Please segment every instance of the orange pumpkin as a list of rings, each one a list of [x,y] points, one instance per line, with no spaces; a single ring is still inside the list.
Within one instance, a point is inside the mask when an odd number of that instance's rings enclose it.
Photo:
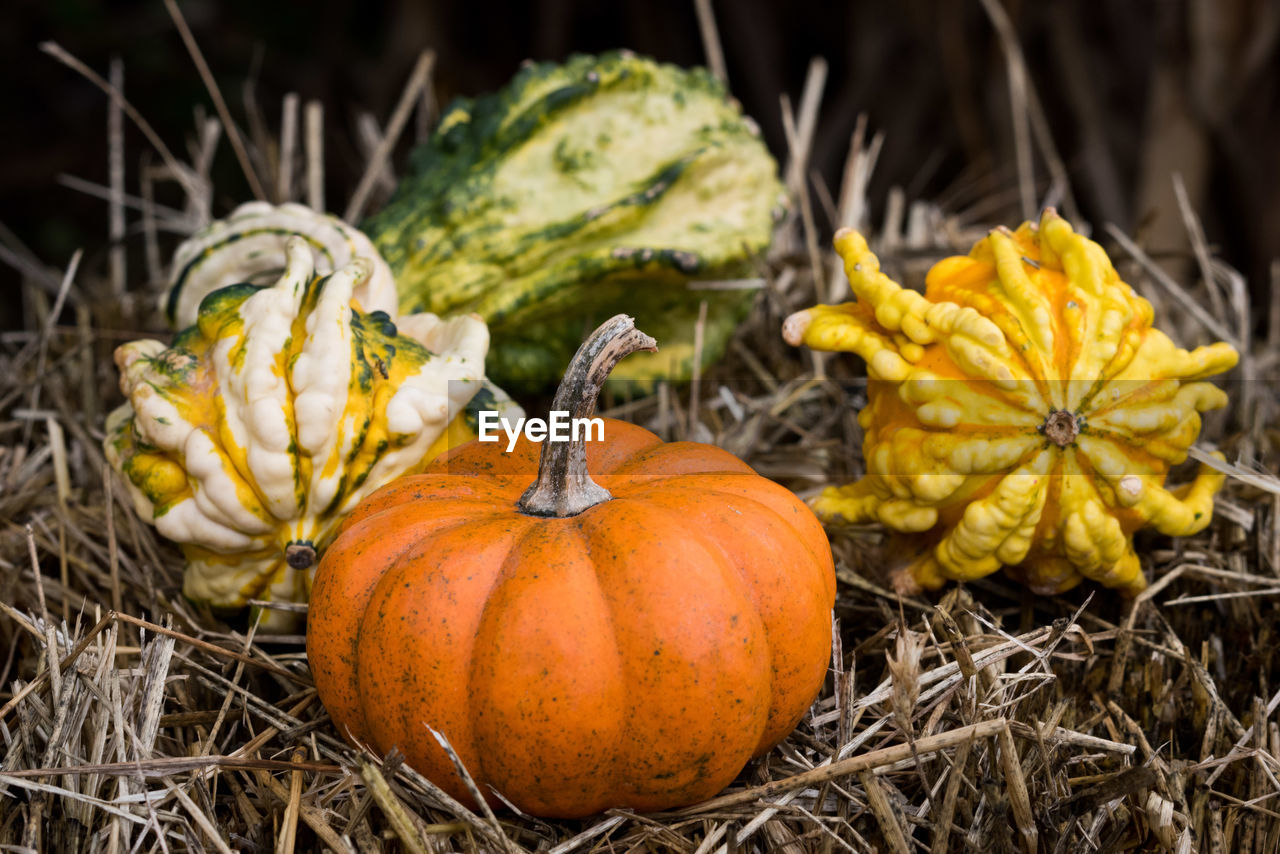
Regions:
[[[500,445],[471,442],[437,459],[424,474],[401,478],[372,495],[350,515],[317,571],[310,608],[307,649],[316,686],[339,731],[381,753],[397,747],[411,765],[459,799],[471,800],[431,729],[445,735],[488,799],[494,790],[524,812],[572,818],[614,807],[657,810],[707,799],[728,784],[750,758],[762,754],[792,730],[824,682],[835,584],[829,544],[814,514],[792,494],[717,447],[686,442],[666,443],[640,427],[605,418],[604,441],[534,443],[522,438],[510,454]],[[619,358],[655,343],[622,315],[601,326],[576,354],[552,408],[590,417],[600,385]]]

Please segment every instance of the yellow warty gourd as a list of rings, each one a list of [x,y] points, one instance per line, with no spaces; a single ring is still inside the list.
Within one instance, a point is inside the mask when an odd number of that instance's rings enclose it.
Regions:
[[[232,285],[207,294],[197,309],[194,325],[178,334],[170,347],[152,339],[132,342],[115,351],[127,403],[109,416],[104,447],[109,461],[124,477],[139,515],[182,548],[186,561],[184,594],[220,609],[240,608],[251,599],[306,602],[316,559],[346,514],[368,494],[401,474],[419,470],[452,442],[472,437],[463,410],[482,387],[489,330],[477,315],[464,315],[445,322],[431,315],[414,315],[409,335],[381,311],[364,313],[352,293],[369,281],[373,262],[359,257],[326,277],[316,276],[312,247],[300,236],[286,240],[284,272],[273,286]]]
[[[1200,413],[1226,405],[1226,394],[1203,379],[1234,367],[1239,356],[1226,342],[1183,351],[1152,324],[1152,306],[1119,278],[1103,250],[1049,209],[1037,224],[993,231],[966,256],[943,259],[928,272],[925,294],[903,288],[884,275],[862,236],[846,228],[834,238],[857,302],[806,309],[785,320],[784,338],[816,349],[854,352],[867,362],[868,404],[860,414],[867,474],[852,485],[827,488],[814,504],[819,516],[883,524],[927,546],[922,554],[894,577],[900,591],[938,588],[948,580],[972,580],[1003,569],[1038,592],[1055,594],[1087,578],[1131,594],[1146,586],[1132,534],[1145,525],[1171,536],[1193,535],[1208,525],[1223,475],[1204,465],[1191,483],[1169,491],[1163,487],[1170,466],[1183,462],[1200,429]]]

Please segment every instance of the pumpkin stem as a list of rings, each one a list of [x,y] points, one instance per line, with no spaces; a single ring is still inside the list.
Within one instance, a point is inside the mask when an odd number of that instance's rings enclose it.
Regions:
[[[551,405],[554,411],[568,411],[571,418],[589,418],[594,414],[600,389],[614,367],[623,357],[640,350],[657,351],[657,345],[653,338],[636,329],[632,318],[621,313],[599,326],[580,347],[571,361]],[[543,441],[537,478],[517,503],[519,510],[528,515],[562,518],[576,515],[595,505],[612,499],[610,493],[591,479],[587,470],[585,443],[587,431],[567,442]]]

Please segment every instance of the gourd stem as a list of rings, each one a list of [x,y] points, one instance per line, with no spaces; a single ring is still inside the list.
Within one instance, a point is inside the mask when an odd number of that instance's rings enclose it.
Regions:
[[[640,350],[657,351],[657,345],[653,338],[636,329],[632,317],[619,314],[598,327],[580,347],[571,361],[558,388],[552,404],[553,411],[567,411],[572,419],[590,418],[595,410],[600,389],[614,367],[623,357]],[[537,478],[517,503],[519,510],[529,515],[563,518],[576,515],[597,504],[610,500],[610,493],[591,479],[587,470],[585,441],[590,431],[571,432],[571,442],[543,440]]]
[[[314,565],[317,559],[317,553],[313,545],[309,543],[295,541],[288,544],[285,550],[286,563],[295,570],[305,570]]]
[[[1046,437],[1060,447],[1065,447],[1075,441],[1080,432],[1080,426],[1078,418],[1067,410],[1056,410],[1048,415],[1041,428]]]

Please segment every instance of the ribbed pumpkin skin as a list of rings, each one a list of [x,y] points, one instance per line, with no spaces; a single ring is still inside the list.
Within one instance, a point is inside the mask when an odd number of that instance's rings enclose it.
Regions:
[[[606,419],[605,440],[586,443],[589,471],[615,497],[567,519],[521,514],[516,503],[534,478],[540,445],[522,440],[510,455],[494,444],[469,443],[436,460],[423,475],[402,478],[371,495],[352,515],[322,561],[313,592],[307,650],[318,691],[339,731],[381,753],[397,746],[413,766],[461,800],[469,798],[428,726],[446,735],[487,797],[490,784],[524,812],[570,818],[616,807],[657,810],[709,798],[729,783],[751,757],[761,754],[792,730],[822,685],[828,660],[835,581],[828,541],[812,512],[793,495],[718,448],[690,443],[665,444],[643,428]]]

